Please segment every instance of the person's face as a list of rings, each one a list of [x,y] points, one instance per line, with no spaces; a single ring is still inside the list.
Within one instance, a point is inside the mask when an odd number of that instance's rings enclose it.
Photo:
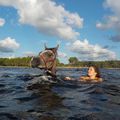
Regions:
[[[96,76],[97,72],[96,74],[94,67],[89,67],[88,72],[88,76]]]

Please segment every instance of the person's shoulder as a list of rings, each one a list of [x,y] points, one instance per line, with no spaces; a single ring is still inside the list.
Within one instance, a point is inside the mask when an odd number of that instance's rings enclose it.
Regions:
[[[86,81],[93,82],[102,82],[104,80],[101,78],[96,77],[95,79],[90,79],[90,77],[86,76],[81,76],[80,79],[80,81],[83,81],[88,82]]]
[[[104,80],[102,78],[98,78],[98,76],[95,80],[99,81],[97,82],[102,82]]]
[[[91,80],[92,83],[99,83],[103,81],[103,79],[101,78],[96,77],[96,78]]]
[[[80,79],[84,80],[88,80],[90,78],[87,76],[81,76]]]

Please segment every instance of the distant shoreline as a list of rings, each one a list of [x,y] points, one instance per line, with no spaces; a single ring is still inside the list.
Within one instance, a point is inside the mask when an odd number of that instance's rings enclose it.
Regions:
[[[0,67],[4,67],[13,68],[11,67],[16,68],[32,68],[28,66],[0,66]],[[70,67],[55,67],[58,68],[71,68],[69,69],[76,68],[88,68],[86,67],[72,67],[68,66]]]
[[[55,67],[59,69],[61,68],[68,69],[74,69],[85,68],[89,68],[87,67],[80,67],[68,66],[64,67],[66,66],[62,67]],[[8,68],[6,67],[11,68],[32,68],[28,66],[0,66],[0,68],[4,67],[2,68]],[[120,69],[120,68],[106,68],[102,67],[105,69]]]
[[[87,67],[56,67],[58,68],[62,68],[69,69],[67,68],[71,69],[75,68],[75,69],[79,68],[77,69],[82,68],[89,68]],[[105,69],[120,69],[120,68],[106,68],[102,67]]]
[[[13,68],[32,68],[28,66],[0,66],[0,68],[4,67]]]

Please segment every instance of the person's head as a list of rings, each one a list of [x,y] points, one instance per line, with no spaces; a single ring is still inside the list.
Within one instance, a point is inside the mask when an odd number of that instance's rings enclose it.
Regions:
[[[90,66],[88,69],[88,75],[89,77],[94,76],[100,78],[100,74],[99,70],[97,66]]]

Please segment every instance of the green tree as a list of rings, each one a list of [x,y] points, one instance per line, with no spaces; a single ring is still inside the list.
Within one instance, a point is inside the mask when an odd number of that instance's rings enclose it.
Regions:
[[[70,57],[69,60],[69,64],[74,65],[78,65],[79,61],[77,58],[78,57]]]

